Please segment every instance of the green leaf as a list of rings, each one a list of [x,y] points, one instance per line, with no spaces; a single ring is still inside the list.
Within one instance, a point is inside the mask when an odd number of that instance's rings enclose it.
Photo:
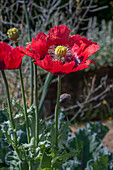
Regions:
[[[35,126],[35,105],[31,105],[31,107],[27,110],[29,117],[28,116],[29,120],[29,124],[31,131],[31,137],[34,137],[35,135],[35,130],[34,132]]]
[[[0,110],[0,124],[3,123],[3,122],[8,120],[6,115],[1,111],[3,110]]]
[[[51,157],[50,149],[51,149],[49,144],[46,143],[48,142],[45,142],[41,143],[41,144],[43,148],[42,151],[42,155],[40,160],[40,164],[39,165],[38,170],[47,168],[51,168],[51,164],[52,156]]]
[[[97,122],[93,123],[95,122],[91,122],[86,124],[86,128],[90,130],[94,133],[97,133],[98,137],[102,140],[109,130],[109,128],[105,125],[100,122]]]
[[[87,168],[84,169],[87,170],[107,170],[108,168],[108,155],[103,155],[105,156],[102,156],[98,158],[94,161],[92,160],[88,162]]]
[[[40,99],[39,108],[39,116],[41,112],[42,111],[42,107],[47,93],[47,91],[50,85],[52,79],[54,75],[55,74],[49,73],[48,73],[46,77],[46,79],[44,85],[43,91]]]
[[[24,114],[24,109],[22,107],[22,105],[21,107],[18,100],[16,101],[15,97],[12,101],[13,106],[17,108],[20,112]]]
[[[34,147],[34,137],[32,137],[30,143],[28,144],[26,143],[21,145],[25,148],[30,148]]]
[[[111,151],[109,152],[108,163],[108,170],[113,170],[113,151]]]
[[[42,168],[51,168],[51,161],[52,157],[48,154],[45,152],[43,156],[42,163]]]
[[[16,132],[17,134],[18,139],[19,137],[19,144],[23,144],[27,143],[27,135],[25,131],[22,131],[21,129]]]
[[[64,150],[62,153],[56,153],[54,158],[53,158],[51,163],[53,164],[51,164],[53,169],[54,168],[60,169],[62,166],[62,164],[69,160],[69,158],[73,157],[74,156],[76,152],[74,150],[70,150],[70,152],[69,153]]]
[[[67,142],[67,132],[68,122],[66,122],[61,125],[63,125],[59,130],[59,139],[58,146],[60,150],[63,149],[65,149],[64,146]]]
[[[86,128],[82,128],[78,130],[74,132],[74,133],[76,137],[71,139],[72,141],[69,143],[79,152],[76,155],[78,159],[78,161],[82,162],[81,163],[80,167],[84,168],[82,169],[86,168],[87,162],[91,159],[95,158],[98,154],[98,153],[100,150],[102,146],[102,142],[98,139],[96,133],[92,134],[91,131]],[[71,144],[74,142],[75,142],[75,144]]]
[[[51,122],[49,126],[49,123],[48,126],[46,130],[45,137],[47,140],[51,142],[51,144],[53,144],[54,146],[55,142],[55,130],[54,123]]]
[[[21,129],[21,130],[26,131],[26,125],[24,119],[24,115],[21,113],[20,113],[16,114],[16,116],[14,118],[15,123],[15,127],[17,131]]]
[[[69,161],[63,164],[62,166],[63,170],[76,170],[74,169],[79,170],[80,170],[79,166],[80,168],[80,162],[79,162],[75,160],[69,160]]]

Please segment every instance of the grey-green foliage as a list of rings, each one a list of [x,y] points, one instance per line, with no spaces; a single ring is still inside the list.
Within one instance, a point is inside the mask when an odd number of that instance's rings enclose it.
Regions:
[[[87,168],[86,166],[85,170],[94,170],[92,169],[97,170],[102,170],[100,169],[107,170],[108,168],[108,160],[109,154],[107,148],[103,148],[99,151],[101,152],[98,152],[97,158],[96,156],[93,160],[89,160],[87,164]]]
[[[84,169],[87,170],[107,170],[108,168],[108,155],[103,155],[105,156],[102,156],[94,161],[91,161],[87,167],[87,168]]]
[[[74,132],[75,136],[76,137],[71,137],[68,141],[69,146],[76,150],[77,151],[78,151],[76,155],[77,162],[79,162],[78,166],[78,170],[80,168],[84,169],[86,166],[88,161],[91,159],[95,158],[102,147],[102,145],[101,141],[97,138],[97,134],[95,133],[92,134],[91,130],[89,130],[86,128],[82,128]],[[70,162],[71,164],[73,163],[71,162]]]
[[[33,169],[41,169],[43,170],[55,168],[57,170],[75,170],[73,169],[80,170],[86,170],[94,168],[99,170],[108,168],[111,170],[113,166],[113,154],[108,152],[107,148],[103,148],[102,140],[105,135],[109,129],[104,125],[100,122],[94,123],[87,123],[86,128],[82,128],[74,132],[74,136],[71,135],[70,124],[68,118],[66,121],[65,112],[59,113],[59,119],[58,123],[59,131],[58,135],[59,143],[58,148],[56,148],[55,141],[55,125],[54,120],[50,120],[45,122],[40,121],[40,128],[39,143],[37,148],[34,147],[35,142],[34,137],[34,132],[33,130],[35,126],[35,106],[33,105],[27,109],[28,113],[29,123],[31,135],[31,140],[29,144],[27,142],[26,135],[26,131],[22,108],[15,103],[13,106],[19,109],[14,118],[16,124],[17,130],[18,142],[17,147],[14,146],[13,137],[13,132],[9,120],[6,120],[1,123],[2,134],[1,139],[4,135],[4,140],[9,144],[7,152],[4,156],[5,158],[5,163],[9,168],[11,170],[18,170],[21,166],[24,170],[28,169],[29,161]],[[14,147],[18,150],[21,160],[19,158],[17,153],[15,149],[11,148]],[[1,154],[0,158],[1,160]]]
[[[110,151],[108,157],[108,170],[112,170],[113,168],[113,151]]]
[[[4,135],[2,131],[1,130],[1,126],[0,129],[0,166],[1,168],[1,164],[5,164],[5,157],[8,151],[9,150],[8,145],[5,141],[4,139]],[[7,121],[7,117],[2,111],[1,109],[0,111],[0,124],[1,124],[5,121]]]
[[[96,63],[97,64],[93,64],[89,67],[92,69],[97,68],[101,68],[102,66],[106,67],[107,66],[113,66],[113,33],[112,28],[113,26],[112,21],[109,21],[108,23],[104,20],[101,21],[101,26],[98,26],[97,22],[97,18],[95,16],[94,18],[90,18],[89,20],[88,29],[86,36],[89,38],[87,39],[93,39],[93,41],[98,43],[99,45],[99,51],[96,52],[96,55],[94,55],[90,58],[93,59]]]
[[[75,149],[71,150],[68,145],[66,147],[66,143],[68,136],[69,131],[66,130],[69,128],[69,123],[68,121],[64,121],[65,115],[64,117],[63,113],[59,114],[59,149],[57,150],[55,143],[55,126],[54,121],[50,121],[45,123],[45,126],[40,120],[40,129],[39,144],[37,148],[34,147],[34,138],[35,118],[35,106],[33,105],[29,108],[27,108],[29,123],[30,130],[31,134],[31,140],[29,144],[27,143],[26,132],[26,127],[24,119],[23,110],[19,105],[19,103],[15,101],[15,103],[13,100],[13,106],[15,111],[16,108],[16,114],[14,117],[15,126],[17,131],[16,132],[18,138],[17,140],[18,142],[16,147],[14,143],[13,131],[9,120],[5,120],[1,125],[2,134],[4,135],[5,141],[9,144],[9,148],[8,152],[5,156],[5,162],[9,167],[9,169],[19,169],[20,165],[25,169],[25,167],[28,167],[29,160],[33,169],[43,169],[55,167],[57,169],[61,168],[62,163],[66,162],[67,160],[75,154]],[[15,147],[19,153],[21,160],[20,160],[16,151]]]
[[[91,122],[86,124],[86,128],[92,131],[92,132],[97,134],[98,138],[100,138],[102,140],[109,130],[109,129],[104,123],[103,125],[101,121],[97,123]]]
[[[112,168],[112,154],[109,156],[109,154],[107,148],[103,148],[102,144],[102,140],[105,135],[108,131],[108,128],[100,122],[94,123],[91,122],[86,125],[86,128],[82,128],[74,132],[75,136],[69,138],[68,140],[68,144],[71,148],[75,149],[77,153],[75,155],[72,159],[70,159],[62,165],[63,170],[74,170],[74,169],[78,170],[82,169],[83,170],[93,170],[93,168],[95,168],[94,170],[97,170],[106,169],[111,166]],[[110,163],[108,165],[108,157],[109,157]],[[105,168],[102,168],[103,167]],[[91,169],[88,169],[89,168]]]

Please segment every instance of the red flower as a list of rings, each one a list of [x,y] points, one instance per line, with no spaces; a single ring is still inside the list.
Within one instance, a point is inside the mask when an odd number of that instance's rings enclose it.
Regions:
[[[17,69],[21,66],[22,58],[24,56],[24,52],[23,54],[22,52],[24,49],[24,47],[18,47],[14,48],[6,43],[2,42],[0,42],[0,70],[11,69]],[[21,53],[20,51],[21,50]]]
[[[36,37],[32,39],[31,45],[28,45],[26,49],[25,53],[36,60],[35,64],[36,64],[42,68],[54,74],[61,75],[67,74],[71,72],[73,72],[87,68],[88,68],[88,66],[91,62],[95,63],[87,58],[96,52],[99,48],[99,44],[95,43],[97,42],[92,42],[92,40],[88,40],[86,37],[82,37],[77,34],[69,37],[70,31],[70,30],[67,26],[59,25],[61,26],[56,26],[50,29],[50,30],[47,35],[41,32],[36,36]],[[29,49],[33,48],[32,49],[32,50]]]

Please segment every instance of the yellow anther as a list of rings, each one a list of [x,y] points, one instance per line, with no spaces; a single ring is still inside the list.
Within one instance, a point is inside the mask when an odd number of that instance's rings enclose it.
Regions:
[[[59,56],[60,57],[65,57],[66,56],[67,48],[64,46],[57,46],[55,50],[55,55]]]
[[[18,36],[19,38],[19,33],[17,28],[12,28],[8,30],[7,33],[9,38],[14,41],[17,41]]]

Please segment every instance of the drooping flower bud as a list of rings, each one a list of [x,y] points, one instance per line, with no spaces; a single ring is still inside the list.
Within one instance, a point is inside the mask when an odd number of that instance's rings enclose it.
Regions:
[[[7,33],[9,38],[14,41],[18,41],[17,40],[19,36],[19,33],[17,28],[12,28],[8,30]]]
[[[71,97],[71,95],[66,93],[65,93],[61,95],[60,96],[60,103],[62,103],[66,102],[66,103],[70,101]]]
[[[57,46],[55,50],[55,55],[59,56],[60,57],[65,57],[66,56],[67,48],[64,46]]]

